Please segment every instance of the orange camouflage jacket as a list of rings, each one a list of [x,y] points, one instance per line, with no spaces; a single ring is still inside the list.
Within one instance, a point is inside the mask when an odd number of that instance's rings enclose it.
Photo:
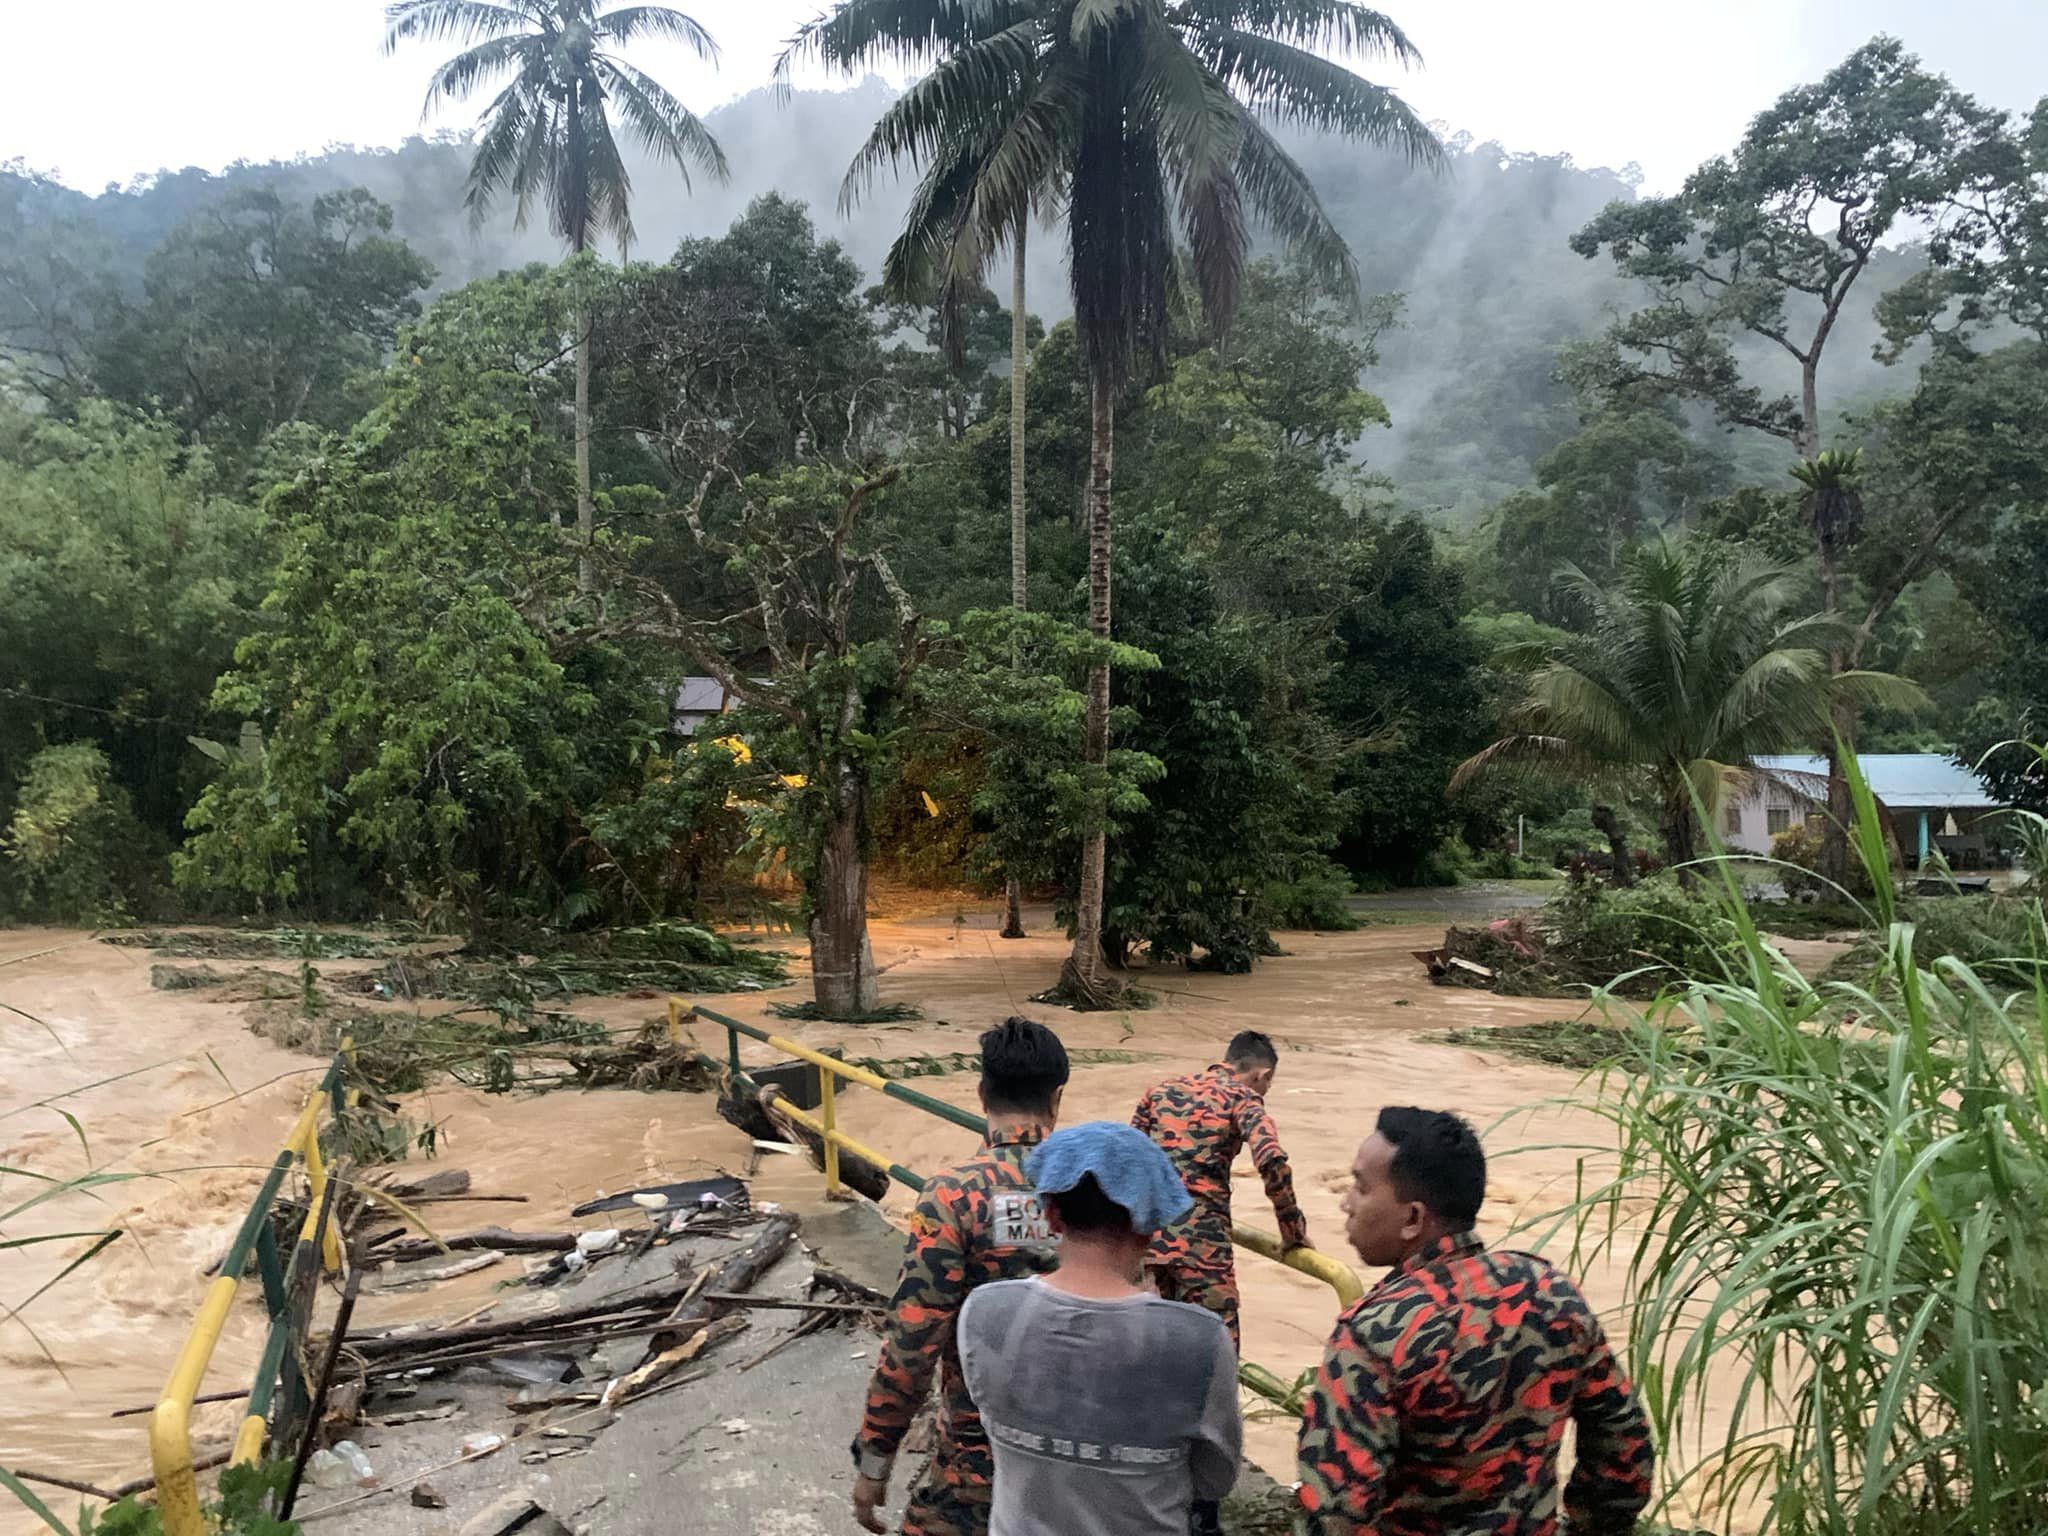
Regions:
[[[1484,1249],[1475,1233],[1451,1236],[1412,1258],[1341,1315],[1308,1399],[1299,1438],[1300,1503],[1308,1536],[1553,1536],[1558,1530],[1557,1454],[1566,1423],[1577,1424],[1577,1462],[1561,1501],[1574,1536],[1626,1536],[1650,1498],[1654,1455],[1645,1414],[1589,1306],[1568,1278],[1534,1255]]]
[[[1054,1268],[1058,1248],[1023,1166],[1027,1153],[1045,1138],[1042,1128],[993,1127],[978,1156],[929,1178],[911,1215],[905,1257],[853,1451],[857,1466],[883,1476],[927,1394],[935,1371],[940,1374],[943,1400],[938,1426],[940,1458],[965,1450],[986,1452],[987,1440],[964,1381],[956,1337],[958,1315],[972,1289],[992,1281],[1028,1277]]]
[[[1222,1239],[1227,1245],[1231,1214],[1231,1168],[1241,1149],[1249,1147],[1279,1222],[1283,1242],[1292,1247],[1307,1242],[1306,1224],[1294,1192],[1289,1164],[1263,1100],[1244,1086],[1227,1064],[1218,1063],[1204,1072],[1168,1080],[1149,1091],[1140,1102],[1130,1122],[1166,1152],[1195,1202],[1195,1209],[1162,1238],[1163,1243],[1196,1230],[1213,1237],[1220,1226]]]

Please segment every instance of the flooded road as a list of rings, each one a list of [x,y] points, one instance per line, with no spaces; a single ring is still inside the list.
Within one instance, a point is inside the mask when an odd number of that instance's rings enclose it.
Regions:
[[[106,1415],[154,1399],[204,1287],[203,1268],[221,1250],[320,1067],[247,1032],[242,1006],[149,987],[150,955],[54,931],[0,933],[0,1001],[37,1019],[0,1011],[0,1166],[0,1212],[42,1188],[29,1174],[61,1178],[85,1170],[150,1176],[53,1201],[5,1224],[4,1237],[121,1228],[123,1240],[0,1326],[0,1459],[112,1483],[145,1470],[144,1421]],[[1609,1143],[1598,1118],[1566,1102],[1581,1088],[1576,1074],[1418,1039],[1444,1027],[1532,1022],[1572,1015],[1574,1004],[1432,987],[1409,952],[1440,940],[1441,926],[1380,926],[1342,935],[1285,934],[1288,953],[1239,978],[1169,972],[1142,979],[1159,997],[1150,1009],[1079,1017],[1024,1002],[1054,981],[1066,944],[1038,913],[1031,939],[1000,941],[993,912],[954,921],[946,916],[874,925],[886,999],[917,1004],[923,1020],[881,1027],[786,1024],[764,1006],[801,990],[703,1000],[724,1012],[860,1056],[887,1058],[972,1050],[977,1032],[1012,1011],[1047,1019],[1073,1048],[1131,1052],[1145,1059],[1079,1068],[1066,1098],[1066,1120],[1121,1119],[1159,1077],[1208,1065],[1239,1028],[1265,1029],[1284,1051],[1270,1105],[1289,1154],[1314,1243],[1343,1252],[1339,1203],[1352,1153],[1382,1104],[1415,1103],[1459,1110],[1480,1129],[1494,1161],[1482,1232],[1490,1239],[1568,1197],[1583,1159]],[[449,1231],[489,1222],[536,1230],[563,1227],[569,1208],[603,1191],[747,1166],[747,1138],[716,1118],[711,1096],[603,1091],[510,1098],[446,1087],[415,1096],[407,1113],[438,1127],[441,1164],[470,1169],[478,1192],[526,1194],[526,1206],[442,1207]],[[1246,1355],[1287,1378],[1317,1360],[1337,1307],[1327,1287],[1249,1254],[1239,1255]],[[857,1091],[842,1099],[842,1125],[917,1171],[931,1170],[972,1150],[969,1134],[900,1103]],[[500,1266],[421,1295],[367,1299],[359,1327],[479,1306],[507,1271]],[[89,1244],[84,1240],[0,1251],[0,1302],[15,1308]],[[207,1380],[215,1390],[245,1383],[260,1341],[260,1315],[253,1300],[238,1309]],[[801,1159],[768,1158],[756,1181],[756,1198],[815,1203],[818,1178]],[[1292,1481],[1293,1425],[1263,1418],[1249,1426],[1249,1450],[1275,1477]],[[648,1019],[653,1000],[579,1000],[575,1011],[621,1025]],[[1239,1169],[1238,1219],[1271,1230],[1273,1218],[1249,1163]],[[932,1095],[971,1106],[975,1079],[960,1073],[917,1080]],[[1618,1273],[1599,1269],[1585,1278],[1590,1297],[1609,1317],[1621,1298]],[[198,1438],[226,1437],[237,1409],[201,1409]],[[724,1032],[698,1022],[699,1046],[722,1057]],[[765,1063],[774,1053],[746,1042],[742,1059]],[[0,1512],[0,1534],[34,1529]],[[898,1189],[887,1203],[899,1215],[910,1197]]]

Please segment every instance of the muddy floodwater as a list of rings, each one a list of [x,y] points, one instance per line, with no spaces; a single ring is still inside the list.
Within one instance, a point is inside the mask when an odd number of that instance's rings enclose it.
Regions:
[[[0,1239],[120,1229],[121,1241],[0,1325],[0,1461],[111,1483],[145,1471],[144,1419],[108,1415],[154,1399],[204,1288],[203,1270],[223,1248],[320,1067],[248,1032],[241,1003],[150,987],[151,954],[54,929],[0,932],[0,1168],[0,1212],[31,1198],[45,1178],[90,1172],[138,1176],[52,1201],[6,1223]],[[1576,1005],[1432,987],[1409,952],[1440,940],[1442,923],[1381,925],[1342,935],[1285,934],[1287,954],[1240,978],[1163,972],[1145,979],[1159,999],[1149,1010],[1083,1016],[1032,1008],[1024,999],[1053,983],[1066,945],[1039,913],[1033,938],[1000,941],[993,914],[948,908],[942,916],[877,923],[873,937],[888,999],[919,1006],[921,1021],[882,1027],[781,1024],[765,1005],[803,989],[703,1000],[725,1012],[861,1056],[889,1058],[972,1050],[979,1029],[1020,1010],[1053,1022],[1071,1048],[1129,1052],[1143,1059],[1080,1067],[1066,1097],[1066,1120],[1122,1119],[1158,1077],[1207,1065],[1238,1028],[1265,1029],[1284,1049],[1270,1102],[1317,1247],[1343,1252],[1339,1203],[1352,1153],[1381,1104],[1412,1103],[1458,1110],[1482,1130],[1494,1163],[1482,1230],[1490,1238],[1568,1198],[1582,1161],[1610,1142],[1601,1120],[1568,1102],[1588,1091],[1575,1074],[1418,1038],[1443,1028],[1569,1018]],[[501,1098],[445,1087],[416,1096],[407,1112],[439,1126],[441,1163],[470,1169],[478,1192],[526,1195],[528,1204],[447,1208],[449,1231],[489,1222],[538,1230],[566,1226],[568,1209],[602,1191],[748,1165],[747,1138],[716,1118],[711,1095],[602,1091]],[[1239,1255],[1246,1355],[1288,1378],[1317,1359],[1337,1308],[1327,1287],[1250,1255]],[[971,1150],[969,1134],[898,1102],[857,1091],[842,1099],[842,1127],[915,1170],[930,1170]],[[474,1274],[427,1294],[368,1300],[357,1325],[460,1312],[486,1299],[504,1271]],[[0,1250],[0,1303],[17,1308],[90,1243],[83,1239]],[[261,1342],[258,1304],[245,1296],[213,1361],[209,1389],[245,1385]],[[818,1178],[800,1158],[767,1158],[755,1194],[803,1208],[818,1202]],[[1250,1453],[1277,1478],[1292,1481],[1293,1425],[1262,1417],[1248,1427]],[[660,1010],[654,999],[608,998],[575,1002],[576,1011],[615,1025],[641,1022]],[[1272,1229],[1272,1215],[1248,1161],[1238,1169],[1238,1219]],[[1584,1277],[1589,1295],[1610,1319],[1621,1298],[1618,1272],[1601,1266]],[[965,1106],[974,1101],[971,1075],[921,1077],[915,1086]],[[227,1405],[199,1410],[198,1439],[225,1440],[238,1411]],[[697,1024],[700,1046],[722,1057],[724,1032]],[[0,1534],[41,1528],[0,1508]],[[765,1063],[773,1052],[747,1043],[742,1059]],[[852,1430],[858,1403],[833,1404]],[[899,1216],[910,1197],[898,1189],[887,1204]]]

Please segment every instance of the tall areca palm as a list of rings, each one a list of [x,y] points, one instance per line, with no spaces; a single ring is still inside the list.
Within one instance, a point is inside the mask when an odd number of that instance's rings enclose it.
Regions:
[[[1611,586],[1602,587],[1576,567],[1566,567],[1558,579],[1591,613],[1591,627],[1559,644],[1513,647],[1498,660],[1530,674],[1526,701],[1509,717],[1513,732],[1461,764],[1452,779],[1454,789],[1485,772],[1516,768],[1549,772],[1587,784],[1654,791],[1668,864],[1679,867],[1698,857],[1697,803],[1710,806],[1754,768],[1757,755],[1810,746],[1828,737],[1832,706],[1845,689],[1863,699],[1908,705],[1923,701],[1915,685],[1887,674],[1861,671],[1830,674],[1829,652],[1840,640],[1842,623],[1832,614],[1790,616],[1802,579],[1796,570],[1659,541],[1632,555]]]
[[[717,46],[705,28],[679,10],[634,4],[601,13],[592,0],[398,0],[387,7],[386,53],[408,39],[460,41],[465,49],[434,72],[421,114],[506,79],[482,116],[464,198],[473,225],[480,225],[503,194],[512,194],[517,227],[524,228],[535,201],[545,199],[552,231],[580,255],[602,234],[631,243],[630,180],[611,121],[611,113],[648,154],[672,164],[687,186],[692,162],[722,181],[729,175],[724,153],[703,123],[659,83],[610,50],[647,37],[680,42],[705,60],[716,60]],[[575,354],[575,443],[580,584],[592,586],[589,550],[594,538],[594,507],[590,483],[590,366],[587,310],[578,309]]]
[[[922,171],[903,229],[885,261],[885,282],[914,289],[937,281],[943,310],[1023,228],[1033,202],[1050,198],[1064,207],[1076,326],[1090,382],[1091,436],[1087,491],[1090,628],[1106,639],[1111,629],[1111,493],[1116,399],[1139,373],[1164,363],[1176,238],[1182,239],[1207,322],[1219,330],[1228,324],[1246,268],[1254,219],[1296,246],[1321,275],[1356,292],[1356,265],[1304,173],[1272,136],[1267,121],[1403,148],[1416,160],[1436,161],[1442,151],[1427,127],[1395,94],[1321,57],[1317,51],[1419,57],[1389,17],[1343,0],[846,0],[799,35],[790,50],[849,70],[882,61],[929,69],[882,117],[850,167],[842,197],[855,200],[882,167],[910,162]],[[1063,981],[1076,1000],[1099,1001],[1110,992],[1099,951],[1106,835],[1099,824],[1084,835],[1075,942]],[[1099,774],[1108,762],[1109,675],[1104,665],[1090,673],[1084,759]]]

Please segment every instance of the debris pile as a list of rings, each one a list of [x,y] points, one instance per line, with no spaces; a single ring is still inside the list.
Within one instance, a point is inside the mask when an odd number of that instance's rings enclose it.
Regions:
[[[725,1175],[623,1191],[590,1200],[571,1214],[606,1223],[584,1231],[517,1232],[492,1225],[454,1236],[421,1235],[413,1222],[366,1230],[371,1215],[439,1200],[476,1199],[463,1172],[449,1169],[418,1180],[387,1180],[358,1217],[351,1296],[439,1284],[480,1266],[525,1263],[524,1283],[446,1321],[368,1332],[349,1332],[346,1306],[329,1341],[314,1340],[309,1355],[334,1359],[331,1380],[315,1383],[324,1407],[306,1450],[303,1519],[406,1494],[417,1508],[446,1509],[466,1463],[511,1455],[531,1467],[582,1455],[633,1406],[726,1369],[748,1371],[795,1340],[829,1328],[872,1326],[887,1308],[878,1293],[820,1266],[800,1289],[778,1281],[788,1295],[756,1288],[797,1245],[798,1218],[752,1200],[744,1180]],[[456,1528],[476,1536],[572,1531],[581,1511],[551,1512],[533,1486],[507,1493]],[[376,1433],[402,1426],[416,1471],[393,1466]],[[717,1353],[758,1319],[774,1336],[750,1355]],[[796,1325],[774,1327],[768,1319],[793,1317]]]

